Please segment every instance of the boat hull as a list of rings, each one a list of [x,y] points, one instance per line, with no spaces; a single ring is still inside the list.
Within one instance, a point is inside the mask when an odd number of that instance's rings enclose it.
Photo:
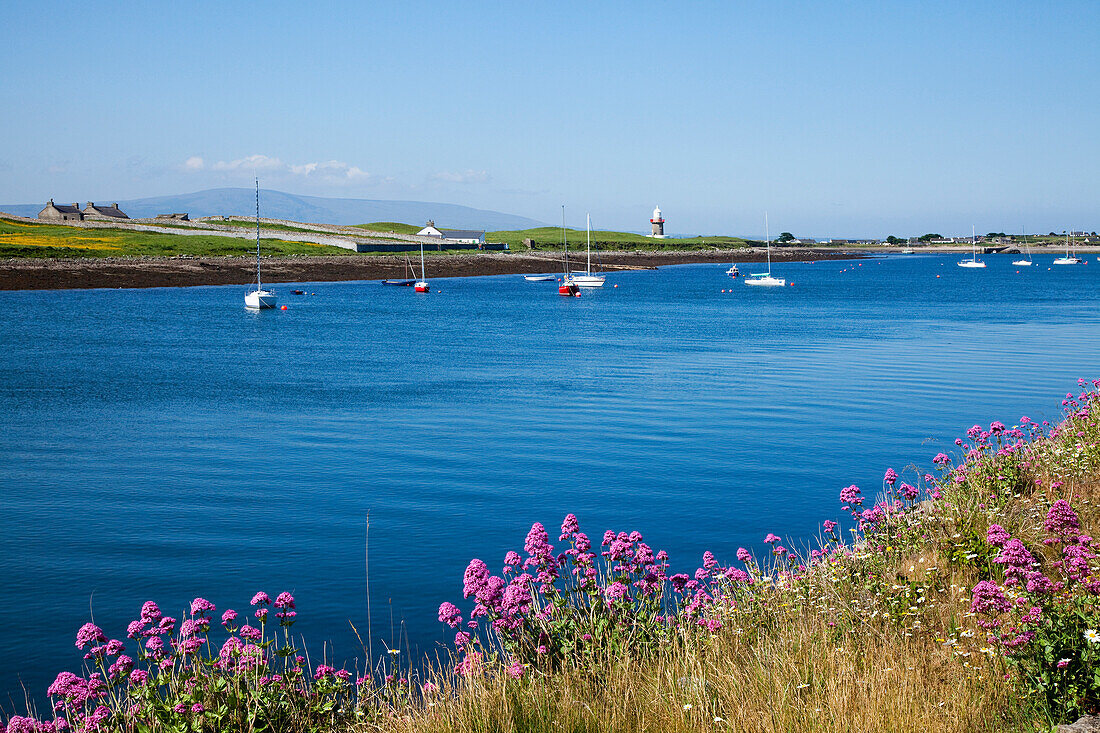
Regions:
[[[770,276],[755,276],[744,280],[745,285],[754,286],[763,286],[778,287],[785,286],[786,283],[784,279],[775,278]]]
[[[574,296],[579,296],[580,292],[579,288],[574,282],[564,282],[559,286],[558,291],[559,295],[571,297]]]
[[[528,275],[523,278],[529,282],[553,282],[557,280],[557,277],[552,275]]]
[[[967,261],[965,260],[957,263],[958,266],[964,268],[985,268],[986,264],[982,261],[971,260]]]
[[[585,288],[602,287],[606,281],[603,276],[582,273],[571,275],[571,282],[579,287]]]
[[[383,280],[381,285],[396,286],[412,286],[415,281],[411,280]]]
[[[426,293],[430,291],[430,287],[428,283],[424,281],[419,281],[415,283],[414,288],[415,292],[422,293]]]
[[[1014,261],[1012,264],[1015,266],[1032,266],[1033,263],[1030,261],[1019,260],[1021,261]]]
[[[249,309],[256,310],[270,309],[275,308],[277,301],[277,296],[273,291],[263,290],[256,290],[245,295],[245,307]]]
[[[1081,260],[1075,257],[1058,257],[1053,262],[1054,265],[1073,265],[1080,264]]]

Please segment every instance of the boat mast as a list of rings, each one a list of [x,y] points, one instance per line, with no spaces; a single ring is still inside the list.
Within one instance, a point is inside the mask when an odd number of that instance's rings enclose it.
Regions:
[[[421,270],[421,280],[425,279],[424,257],[423,246],[423,242],[421,242],[420,245]]]
[[[591,264],[591,252],[590,229],[590,214],[586,214],[587,240],[587,274],[592,275]]]
[[[770,233],[768,223],[768,219],[767,212],[765,212],[766,243],[767,247],[767,252],[768,274],[770,277],[771,273],[770,250]]]
[[[568,245],[566,233],[565,218],[565,206],[562,204],[562,229],[563,251],[563,255],[564,271],[567,276],[569,274],[568,251]]]
[[[259,209],[259,200],[258,177],[255,181],[256,189],[256,258],[257,280],[257,291],[262,290],[261,276],[260,271],[260,232]]]

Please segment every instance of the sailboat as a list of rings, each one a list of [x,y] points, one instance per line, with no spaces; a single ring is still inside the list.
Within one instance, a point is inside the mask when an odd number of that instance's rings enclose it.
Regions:
[[[573,280],[573,276],[569,269],[568,254],[568,243],[565,225],[565,213],[563,204],[562,209],[562,229],[563,251],[563,277],[558,289],[559,295],[569,297],[573,296],[580,297],[580,292],[579,287]]]
[[[410,286],[414,284],[414,279],[409,278],[409,271],[411,267],[411,262],[406,254],[404,259],[405,273],[405,279],[387,279],[382,281],[382,285],[399,286]]]
[[[771,275],[770,248],[770,232],[768,226],[767,214],[765,211],[765,220],[767,247],[767,257],[768,271],[765,273],[754,273],[749,277],[744,280],[746,285],[759,286],[785,286],[785,279],[776,278]]]
[[[592,272],[591,263],[591,247],[590,214],[587,217],[587,269],[583,272],[575,272],[571,273],[571,281],[579,287],[603,287],[606,278],[601,274]]]
[[[1066,245],[1066,256],[1057,258],[1053,262],[1054,265],[1072,265],[1081,264],[1082,260],[1081,260],[1075,256],[1075,252],[1071,254],[1071,235],[1067,234]]]
[[[1031,255],[1030,248],[1027,242],[1026,234],[1021,233],[1024,240],[1027,253],[1027,259],[1025,260],[1023,259],[1014,261],[1011,263],[1015,266],[1032,266],[1033,264]]]
[[[956,264],[960,267],[969,268],[985,268],[986,264],[981,260],[977,259],[976,250],[976,235],[972,226],[972,259],[960,261]]]
[[[421,242],[420,245],[421,271],[421,278],[415,282],[414,287],[415,292],[421,293],[425,293],[429,292],[430,288],[425,276],[423,242]]]
[[[245,299],[245,307],[252,310],[271,309],[276,306],[277,298],[275,291],[263,287],[261,278],[260,261],[260,231],[258,178],[256,181],[256,289],[246,294]]]

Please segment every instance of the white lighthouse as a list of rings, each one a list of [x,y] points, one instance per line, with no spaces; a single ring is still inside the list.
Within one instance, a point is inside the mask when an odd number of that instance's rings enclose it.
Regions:
[[[664,225],[665,221],[658,205],[653,211],[652,217],[650,221],[652,226],[652,232],[650,236],[653,238],[665,238],[664,229]]]

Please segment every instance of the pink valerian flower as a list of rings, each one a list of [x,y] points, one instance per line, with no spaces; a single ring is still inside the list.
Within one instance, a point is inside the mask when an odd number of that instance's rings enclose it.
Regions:
[[[781,545],[776,545],[772,553],[778,557],[782,557],[788,553],[787,549]]]
[[[274,607],[286,610],[295,608],[295,598],[288,592],[284,591],[278,595],[274,602]]]
[[[998,421],[995,421],[990,424],[989,432],[995,435],[999,435],[1005,432],[1006,426],[1002,423]]]
[[[523,677],[525,670],[523,665],[517,660],[513,660],[510,665],[506,668],[506,672],[511,679],[518,679]]]
[[[529,557],[524,564],[524,568],[554,564],[554,554],[553,549],[549,542],[549,536],[544,526],[537,521],[532,526],[525,539],[524,548]]]
[[[96,642],[106,642],[107,640],[102,630],[94,624],[89,622],[84,624],[78,631],[76,639],[76,648],[83,649],[89,644]]]
[[[883,481],[888,485],[892,486],[895,484],[898,478],[898,475],[895,470],[891,467],[886,470]]]
[[[781,541],[780,537],[772,533],[768,533],[764,539],[765,543],[772,544],[777,543]]]
[[[462,622],[462,617],[459,609],[453,603],[445,602],[440,605],[438,615],[439,621],[447,625],[453,629],[458,627]]]
[[[751,563],[753,559],[751,553],[746,549],[742,547],[739,547],[736,553],[737,559],[741,562],[747,564]]]
[[[152,601],[148,601],[143,604],[140,616],[141,621],[147,624],[151,624],[159,622],[163,614],[156,603]]]
[[[561,526],[561,533],[559,540],[565,541],[579,531],[579,524],[577,518],[574,514],[571,513],[566,515]]]
[[[710,570],[717,566],[718,564],[712,553],[708,550],[703,553],[703,567]]]
[[[265,592],[261,591],[255,594],[249,603],[254,606],[265,606],[271,603],[271,599]]]
[[[898,489],[898,494],[907,500],[911,501],[916,499],[919,495],[919,490],[913,486],[903,482]]]
[[[200,703],[196,702],[191,707],[191,712],[194,714],[200,714],[205,711],[205,707]]]
[[[130,622],[127,628],[127,637],[135,640],[141,637],[145,629],[145,622],[139,620],[135,620]]]
[[[461,676],[473,676],[481,672],[482,653],[470,650],[466,655],[456,666],[455,671]]]
[[[214,604],[203,598],[199,597],[194,599],[191,604],[191,615],[204,615],[215,610]]]
[[[142,669],[135,669],[130,672],[129,678],[132,685],[143,685],[149,680],[149,675],[147,671]]]
[[[685,587],[689,580],[689,576],[682,573],[681,573],[670,576],[669,581],[676,592],[681,593],[684,591]]]
[[[608,585],[604,590],[604,594],[610,604],[623,600],[630,600],[627,594],[628,590],[627,586],[620,582],[616,581]]]
[[[181,714],[187,714],[188,708],[186,704],[182,702],[176,704],[173,708],[174,712]]]
[[[1033,566],[1037,564],[1035,557],[1031,554],[1019,539],[1012,539],[1006,542],[1001,552],[992,562],[1004,565],[1005,585],[1013,585],[1018,583]]]
[[[124,644],[121,640],[115,639],[111,639],[106,645],[106,653],[110,656],[118,656],[125,649]]]
[[[861,491],[857,485],[851,485],[842,489],[840,493],[840,500],[843,505],[842,508],[846,510],[853,509],[862,505],[863,499],[861,495]]]
[[[170,634],[174,632],[177,619],[169,616],[165,616],[160,619],[158,626],[159,633],[163,633]]]
[[[260,622],[265,623],[269,614],[269,609],[261,607],[255,610],[254,615]]]
[[[469,564],[464,573],[464,582],[463,597],[468,598],[474,595],[479,591],[487,584],[489,576],[488,568],[484,562],[475,558]]]
[[[237,631],[241,637],[250,641],[259,642],[262,638],[262,632],[258,629],[246,624]]]
[[[237,618],[238,614],[235,610],[231,609],[227,609],[222,615],[221,620],[223,625],[228,628]]]
[[[996,524],[991,524],[987,531],[987,541],[992,545],[999,547],[1003,547],[1011,537],[1009,533],[1002,527]]]
[[[1053,503],[1044,522],[1044,530],[1061,542],[1072,541],[1079,534],[1080,525],[1078,516],[1069,503],[1061,499]]]
[[[837,522],[830,520],[825,520],[822,524],[824,532],[831,535],[837,526]]]
[[[321,664],[323,665],[318,665],[313,676],[313,680],[320,680],[328,676],[332,676],[336,671],[334,667]]]
[[[933,458],[933,463],[938,465],[945,466],[951,462],[951,460],[949,456],[941,452]]]
[[[971,611],[979,615],[994,616],[1006,612],[1011,609],[1012,604],[998,585],[990,581],[981,581],[973,587],[972,596]]]

